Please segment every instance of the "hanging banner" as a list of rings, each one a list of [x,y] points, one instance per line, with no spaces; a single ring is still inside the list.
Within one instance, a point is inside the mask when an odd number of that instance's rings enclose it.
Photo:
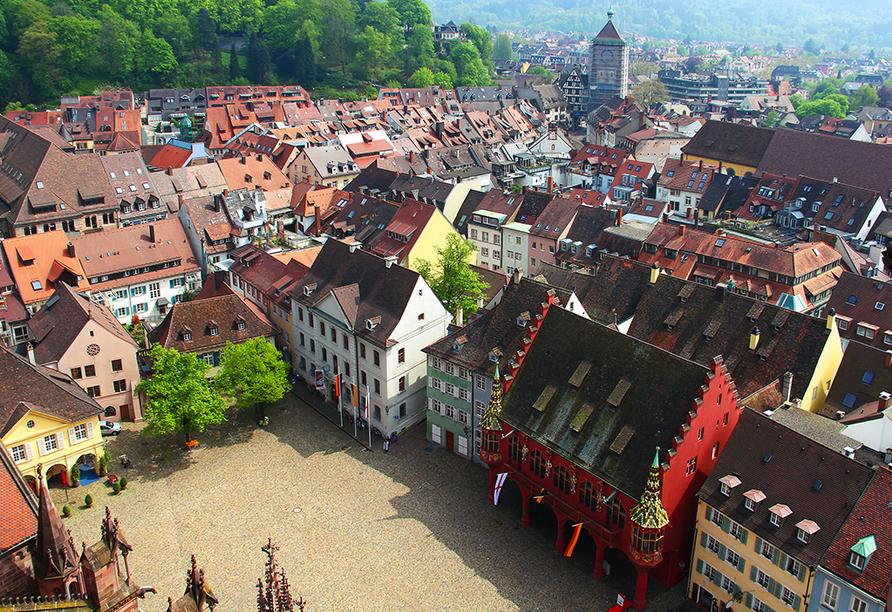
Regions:
[[[325,382],[324,371],[317,369],[315,372],[315,389],[318,391],[325,391]]]

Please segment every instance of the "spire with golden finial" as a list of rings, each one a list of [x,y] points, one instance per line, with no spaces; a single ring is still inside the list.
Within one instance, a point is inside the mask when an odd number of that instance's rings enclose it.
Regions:
[[[630,518],[633,523],[645,529],[661,529],[668,525],[668,515],[661,501],[660,465],[659,458],[661,448],[657,447],[644,494],[642,496],[640,503],[633,507],[630,513]]]
[[[490,401],[488,406],[481,420],[481,428],[493,431],[502,431],[502,426],[499,417],[501,416],[502,404],[502,391],[499,373],[498,364],[496,366]]]

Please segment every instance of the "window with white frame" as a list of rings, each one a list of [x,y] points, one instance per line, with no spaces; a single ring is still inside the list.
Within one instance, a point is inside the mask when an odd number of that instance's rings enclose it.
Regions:
[[[781,590],[781,599],[788,607],[793,607],[795,600],[795,593],[784,585]]]
[[[721,588],[729,593],[733,593],[736,589],[736,584],[727,576],[723,576],[722,581]]]
[[[755,612],[768,612],[769,610],[768,606],[764,602],[757,598],[753,597],[751,605],[751,609]]]
[[[213,353],[206,353],[201,355],[200,356],[200,360],[201,359],[206,363],[211,366],[214,366],[214,357]]]
[[[740,560],[740,555],[731,549],[727,549],[725,560],[728,564],[736,568],[739,566]]]
[[[429,410],[430,410],[439,414],[441,411],[441,407],[442,405],[440,401],[434,398],[429,398]]]
[[[468,390],[463,388],[459,388],[459,398],[463,401],[467,402],[470,401],[470,395]]]
[[[713,567],[707,563],[704,562],[703,567],[703,574],[708,580],[713,580],[715,576],[719,575],[718,571]]]
[[[761,547],[759,553],[764,557],[768,559],[772,559],[775,552],[775,548],[768,542],[763,540],[761,543]]]
[[[737,523],[732,521],[730,527],[729,531],[730,535],[739,541],[743,539],[744,535],[744,531],[742,526]]]
[[[711,517],[711,522],[721,528],[723,525],[723,516],[720,512],[713,510]]]
[[[720,550],[720,542],[715,538],[710,535],[707,538],[707,548],[712,552],[717,555],[719,554]]]
[[[458,411],[459,418],[458,419],[460,423],[465,424],[469,424],[470,422],[470,417],[469,413],[459,410],[461,411]]]
[[[435,357],[431,357],[430,360],[430,364],[433,369],[440,370],[441,368],[441,363],[440,359]]]
[[[43,447],[46,452],[51,452],[59,449],[58,439],[55,434],[47,436],[42,439]]]
[[[868,602],[858,597],[853,595],[851,601],[850,612],[867,612],[868,608]]]
[[[792,557],[788,557],[786,565],[785,570],[792,575],[798,578],[801,568],[801,564],[796,559]]]
[[[445,411],[445,415],[446,417],[454,419],[455,417],[455,410],[453,406],[449,405],[444,405]]]
[[[155,299],[160,298],[160,283],[156,282],[148,284],[149,290],[150,298]]]
[[[13,459],[15,463],[19,463],[27,460],[31,458],[30,444],[23,444],[25,443],[19,445],[12,448],[11,453]]]
[[[476,386],[478,389],[485,390],[486,388],[486,382],[483,376],[477,375],[476,378]]]
[[[434,389],[438,391],[441,391],[442,387],[442,383],[439,379],[434,377],[430,377],[429,380],[429,386]]]
[[[458,371],[458,376],[464,380],[470,380],[469,376],[469,372],[467,368],[459,366]]]
[[[441,443],[441,427],[435,424],[431,424],[431,439],[433,442],[438,444]]]
[[[455,395],[455,386],[451,383],[446,381],[445,385],[444,392],[449,395]]]
[[[766,590],[769,590],[771,582],[771,579],[769,575],[760,569],[757,568],[756,577],[756,581],[760,586]]]
[[[449,362],[446,362],[445,365],[444,370],[447,374],[454,375],[455,371],[455,367],[453,363]]]
[[[829,580],[825,582],[821,600],[822,605],[831,610],[836,610],[840,592],[840,587]]]
[[[76,425],[69,430],[72,445],[88,439],[87,427],[85,423],[80,424]]]
[[[478,419],[483,417],[486,409],[486,404],[481,401],[475,401],[475,409]]]
[[[462,436],[458,436],[458,453],[467,457],[468,453],[468,438]]]

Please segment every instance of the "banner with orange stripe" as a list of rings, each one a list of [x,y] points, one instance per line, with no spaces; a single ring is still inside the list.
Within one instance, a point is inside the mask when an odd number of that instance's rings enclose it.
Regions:
[[[583,523],[579,523],[574,525],[574,531],[569,543],[566,548],[564,553],[564,557],[571,557],[574,549],[577,543],[581,533],[583,527]]]

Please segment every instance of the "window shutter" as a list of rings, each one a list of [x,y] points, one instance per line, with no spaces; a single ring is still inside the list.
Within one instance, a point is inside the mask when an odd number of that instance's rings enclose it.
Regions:
[[[779,598],[782,587],[779,583],[774,580],[773,578],[769,577],[769,586],[768,591],[774,595],[775,597]]]
[[[713,511],[711,507],[707,506],[706,508],[705,515],[706,521],[711,522],[712,520],[712,515]]]
[[[745,604],[747,608],[751,608],[752,606],[752,601],[753,597],[752,593],[747,593],[746,595],[746,599]]]
[[[57,441],[58,447],[61,451],[65,446],[64,437],[61,432],[59,432],[55,433]]]
[[[800,564],[799,572],[798,577],[799,581],[801,581],[805,580],[807,571],[806,572],[806,568],[804,564]]]
[[[778,565],[779,561],[779,549],[776,547],[774,547],[773,553],[771,561],[776,565]]]
[[[756,536],[755,545],[755,551],[757,554],[761,554],[762,539],[760,537]]]
[[[795,610],[799,610],[802,601],[800,596],[796,595],[794,595],[793,608]]]
[[[213,354],[213,357],[214,367],[218,367],[220,364],[220,352],[216,350]]]
[[[712,581],[716,586],[721,586],[721,584],[723,576],[720,572],[716,571],[713,572]]]
[[[779,556],[778,564],[780,568],[786,570],[788,557],[785,553],[781,552],[780,551]]]
[[[739,556],[739,560],[737,568],[738,572],[742,573],[743,574],[745,568],[746,560],[741,556]]]
[[[72,445],[76,444],[75,429],[74,427],[68,429],[68,434],[69,440]]]
[[[725,560],[727,556],[727,551],[728,551],[727,547],[723,545],[720,542],[719,546],[719,550],[718,557],[723,560]]]
[[[722,521],[721,528],[725,533],[729,533],[730,532],[731,524],[731,519],[727,518],[728,517],[723,517]]]
[[[33,457],[33,453],[30,442],[24,442],[23,445],[25,452],[26,456],[26,460],[31,460]]]
[[[45,455],[47,451],[44,438],[41,438],[37,440],[38,451],[40,456]]]
[[[703,574],[703,569],[704,563],[702,559],[698,559],[697,562],[697,567],[696,569],[697,573]]]
[[[741,531],[741,536],[739,540],[742,544],[746,545],[748,538],[748,531],[744,528],[742,526]]]
[[[88,439],[92,439],[94,436],[94,429],[93,422],[91,421],[86,422],[87,436]]]
[[[754,582],[755,582],[757,577],[758,569],[754,564],[751,568],[750,575],[750,580]]]
[[[700,541],[701,547],[706,548],[707,546],[708,535],[704,532],[702,532],[701,535],[701,539]]]

